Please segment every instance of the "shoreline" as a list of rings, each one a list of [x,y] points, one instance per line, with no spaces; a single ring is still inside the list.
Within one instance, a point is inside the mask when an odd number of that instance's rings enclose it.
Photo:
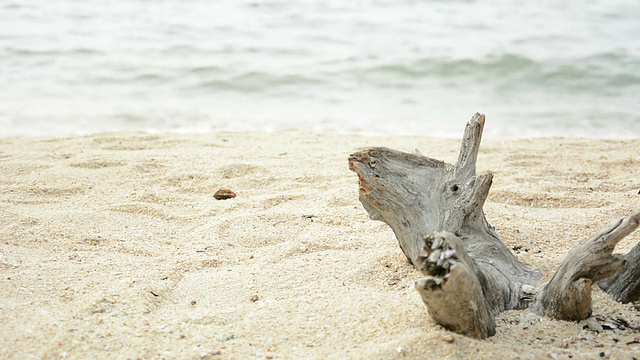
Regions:
[[[374,137],[281,131],[266,133],[219,133],[197,134],[122,132],[58,138],[0,138],[2,226],[0,239],[0,357],[17,358],[67,357],[74,358],[150,357],[155,358],[425,358],[509,358],[574,357],[587,358],[630,358],[640,351],[640,330],[593,332],[579,324],[545,319],[526,320],[527,311],[510,311],[497,317],[497,335],[482,342],[445,331],[433,323],[412,284],[421,275],[407,265],[391,231],[384,223],[371,221],[358,201],[357,177],[347,169],[347,155],[363,147],[384,146],[452,162],[457,158],[460,139],[413,137]],[[485,207],[486,217],[509,247],[523,246],[516,254],[520,260],[544,272],[546,282],[567,252],[613,220],[640,208],[640,139],[533,138],[483,141],[478,159],[478,173],[494,172],[494,183]],[[615,303],[598,289],[594,291],[594,317],[622,317],[632,326],[640,329],[640,312],[631,305]],[[636,232],[618,244],[617,252],[627,252],[640,238]],[[217,201],[212,195],[220,188],[231,188],[238,197]]]
[[[294,133],[327,137],[343,137],[385,139],[403,138],[439,140],[454,140],[459,141],[464,129],[465,123],[460,123],[457,131],[441,131],[431,134],[387,133],[383,131],[373,132],[366,132],[358,130],[348,131],[339,131],[330,129],[324,130],[316,129],[306,130],[293,127],[256,129],[251,130],[222,128],[223,129],[197,129],[193,128],[179,129],[131,129],[97,130],[73,133],[55,133],[51,135],[43,135],[39,133],[30,134],[18,133],[0,134],[0,140],[34,140],[80,138],[85,137],[116,136],[120,135],[127,136],[138,135],[142,137],[147,136],[180,136],[209,137],[222,136]],[[531,133],[523,136],[510,136],[500,132],[492,132],[490,128],[483,131],[483,141],[491,142],[541,140],[612,141],[632,142],[640,139],[638,136],[630,135],[603,136],[599,134],[586,135],[582,134],[560,134],[540,132]]]

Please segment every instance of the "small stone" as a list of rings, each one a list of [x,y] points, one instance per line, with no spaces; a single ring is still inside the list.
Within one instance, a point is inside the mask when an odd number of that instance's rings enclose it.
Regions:
[[[259,299],[258,295],[252,295],[249,300],[252,302],[255,302],[259,300]]]
[[[225,188],[221,188],[214,194],[214,198],[217,200],[225,200],[234,198],[238,195],[230,189]]]
[[[584,322],[588,329],[592,331],[599,332],[603,331],[603,327],[594,319],[593,318],[589,318],[589,319],[584,320]]]
[[[455,340],[454,337],[448,334],[442,337],[442,340],[449,344],[454,343]]]
[[[534,322],[540,319],[541,317],[538,315],[532,312],[528,312],[530,313],[527,313],[526,318],[528,320]]]

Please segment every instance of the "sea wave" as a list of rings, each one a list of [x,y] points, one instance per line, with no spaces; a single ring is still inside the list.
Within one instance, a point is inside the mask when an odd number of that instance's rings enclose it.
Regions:
[[[423,58],[410,60],[406,62],[371,66],[363,71],[364,75],[382,81],[395,78],[417,81],[424,79],[457,79],[464,78],[487,84],[497,83],[517,88],[526,87],[536,87],[541,90],[557,88],[575,91],[593,91],[595,87],[624,90],[640,87],[640,59],[618,53],[605,53],[594,56],[570,61],[549,60],[542,61],[514,54],[509,54],[481,59],[453,59]]]
[[[0,5],[0,60],[0,135],[55,131],[101,131],[134,125],[141,129],[255,129],[297,128],[333,131],[340,129],[384,133],[450,134],[469,114],[478,111],[486,112],[507,135],[526,129],[526,134],[579,134],[603,135],[602,127],[613,129],[612,136],[640,135],[640,118],[636,112],[637,94],[640,90],[640,37],[640,9],[633,2],[596,0],[585,3],[548,2],[543,4],[489,0],[484,1],[392,0],[355,2],[302,0],[257,2],[250,0],[193,1],[167,0],[153,5],[147,0],[133,0],[125,2],[60,0],[55,2],[7,0]]]

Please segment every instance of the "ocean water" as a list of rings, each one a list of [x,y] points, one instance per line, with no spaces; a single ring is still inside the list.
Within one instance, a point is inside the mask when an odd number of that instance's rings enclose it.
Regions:
[[[402,0],[250,0],[55,0],[4,0],[0,2],[0,136],[54,136],[125,130],[193,132],[226,131],[257,131],[290,129],[338,133],[459,137],[466,121],[477,111],[487,114],[486,137],[572,136],[626,138],[640,138],[640,3],[636,1]]]

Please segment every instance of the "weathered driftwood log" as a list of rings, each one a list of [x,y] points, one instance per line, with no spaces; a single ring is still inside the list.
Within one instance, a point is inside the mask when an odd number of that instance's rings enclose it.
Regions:
[[[588,317],[589,311],[573,316],[575,303],[590,307],[590,284],[617,269],[622,263],[611,255],[612,246],[633,229],[633,220],[626,219],[600,233],[584,245],[582,250],[574,250],[554,277],[562,280],[553,281],[536,297],[535,289],[541,278],[541,274],[518,261],[513,254],[501,241],[484,216],[483,206],[492,182],[492,174],[476,176],[475,168],[485,117],[476,113],[466,126],[460,153],[456,164],[452,165],[420,155],[405,153],[385,148],[372,148],[352,154],[349,158],[349,166],[359,177],[360,200],[372,219],[385,222],[392,228],[404,253],[412,264],[426,276],[415,284],[433,319],[446,328],[459,333],[483,339],[495,333],[494,317],[502,311],[525,308],[535,301],[534,310],[561,319],[582,319]],[[559,302],[569,299],[574,303],[563,304]],[[597,252],[592,256],[585,256],[592,252]]]
[[[568,254],[552,278],[538,293],[532,309],[539,314],[563,320],[580,320],[588,318],[591,314],[591,292],[593,284],[612,275],[622,268],[625,261],[611,254],[618,242],[637,228],[640,220],[640,211],[632,216],[615,221],[595,235],[586,242],[573,248]]]
[[[623,259],[625,260],[625,264],[620,271],[609,278],[599,282],[600,287],[615,300],[623,303],[627,303],[640,300],[640,244],[637,244]]]

